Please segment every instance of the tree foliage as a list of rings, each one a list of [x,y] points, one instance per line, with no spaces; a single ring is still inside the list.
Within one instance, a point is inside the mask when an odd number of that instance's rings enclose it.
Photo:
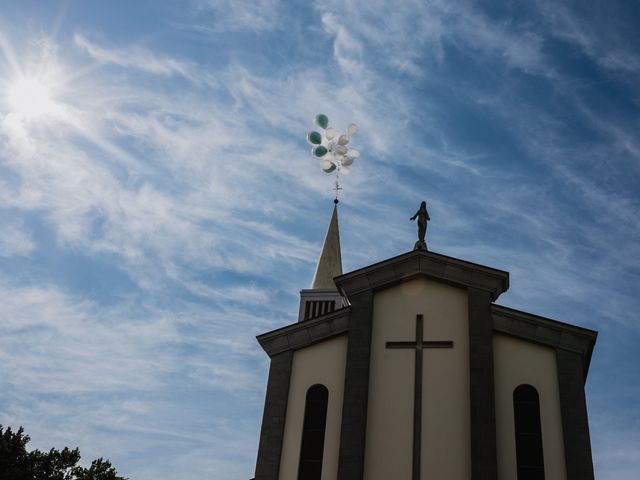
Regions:
[[[72,449],[66,447],[61,450],[52,449],[47,452],[43,452],[39,450],[27,451],[26,447],[30,440],[29,436],[25,435],[22,426],[15,432],[8,426],[5,430],[0,424],[0,479],[5,480],[128,480],[118,475],[116,471],[109,461],[101,458],[94,460],[88,469],[77,465],[81,457],[78,448]]]

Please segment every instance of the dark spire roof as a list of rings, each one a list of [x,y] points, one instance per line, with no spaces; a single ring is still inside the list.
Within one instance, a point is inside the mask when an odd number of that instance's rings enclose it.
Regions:
[[[336,289],[333,278],[342,274],[342,267],[340,241],[338,221],[337,202],[335,202],[332,215],[316,269],[311,285],[311,289]]]

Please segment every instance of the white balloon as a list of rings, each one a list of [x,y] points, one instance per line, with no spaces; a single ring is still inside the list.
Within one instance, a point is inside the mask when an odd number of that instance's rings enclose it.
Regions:
[[[350,172],[348,168],[344,167],[343,166],[340,170],[340,173],[345,176],[348,176]]]
[[[358,132],[358,127],[356,124],[352,123],[348,126],[347,131],[347,133],[350,137]]]
[[[329,128],[325,131],[325,135],[328,140],[333,140],[338,134],[338,133],[335,129],[331,128]]]
[[[349,137],[346,135],[340,135],[339,139],[338,140],[338,144],[343,146],[348,144],[349,140]]]
[[[335,150],[337,154],[344,155],[346,154],[348,150],[347,149],[344,145],[338,145]]]
[[[354,159],[350,157],[344,157],[342,160],[341,164],[344,166],[349,166],[353,164]]]
[[[360,156],[360,152],[358,150],[354,149],[349,149],[347,155],[348,156],[354,159],[358,158]]]

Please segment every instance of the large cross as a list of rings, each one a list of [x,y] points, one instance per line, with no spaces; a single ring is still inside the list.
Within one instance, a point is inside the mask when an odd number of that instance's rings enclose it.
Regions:
[[[412,480],[420,480],[421,456],[421,434],[422,412],[422,381],[423,359],[423,348],[453,348],[453,341],[423,341],[423,315],[419,313],[416,317],[416,337],[415,341],[399,342],[386,342],[386,348],[397,349],[415,349],[415,376],[414,399],[413,451],[413,457]]]

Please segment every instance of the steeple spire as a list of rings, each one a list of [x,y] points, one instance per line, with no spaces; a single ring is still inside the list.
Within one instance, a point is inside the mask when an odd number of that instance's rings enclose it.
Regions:
[[[338,200],[336,199],[326,235],[311,285],[310,289],[303,289],[300,293],[300,305],[298,321],[309,320],[332,312],[345,306],[344,300],[338,291],[333,279],[342,274],[342,266],[337,207]]]
[[[338,202],[337,198],[334,202],[333,211],[322,249],[311,285],[311,289],[336,289],[333,278],[342,274],[342,266],[337,206]]]

